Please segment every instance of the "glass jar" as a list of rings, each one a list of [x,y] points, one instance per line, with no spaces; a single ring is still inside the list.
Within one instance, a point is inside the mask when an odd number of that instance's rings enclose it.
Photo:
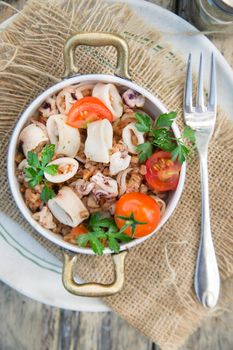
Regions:
[[[233,33],[233,0],[187,0],[188,5],[188,9],[187,14],[191,22],[198,28],[202,30],[213,31],[223,31],[228,30]]]

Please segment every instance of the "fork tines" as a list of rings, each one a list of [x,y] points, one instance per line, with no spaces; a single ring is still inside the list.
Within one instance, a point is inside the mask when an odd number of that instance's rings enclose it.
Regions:
[[[184,100],[184,117],[187,125],[195,129],[197,129],[214,126],[215,122],[217,98],[216,97],[216,76],[215,61],[213,53],[211,56],[210,80],[209,89],[209,96],[207,105],[205,102],[204,86],[203,71],[203,58],[201,53],[200,57],[199,70],[197,87],[196,106],[193,106],[192,68],[192,60],[190,52],[188,59],[186,81],[185,85]]]
[[[199,112],[210,111],[210,110],[214,112],[216,109],[216,77],[215,60],[212,52],[211,59],[210,79],[209,90],[209,97],[207,107],[205,104],[204,86],[203,75],[203,61],[202,54],[200,54],[199,72],[198,77],[197,93],[196,102],[196,108],[193,107],[192,94],[192,58],[190,53],[188,58],[187,71],[185,88],[184,99],[184,108],[187,113],[194,112]]]

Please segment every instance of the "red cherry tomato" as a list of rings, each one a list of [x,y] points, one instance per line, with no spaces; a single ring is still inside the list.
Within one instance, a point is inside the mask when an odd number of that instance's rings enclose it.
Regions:
[[[77,244],[77,242],[76,240],[78,236],[83,234],[88,233],[88,229],[83,225],[79,225],[81,226],[77,226],[73,228],[69,234],[64,236],[64,240],[67,242],[74,244]]]
[[[159,151],[154,153],[151,157],[147,159],[146,164],[146,175],[145,175],[147,182],[151,188],[159,192],[169,191],[171,190],[175,190],[178,184],[180,171],[182,166],[176,161],[171,161],[171,154],[163,151]]]
[[[104,104],[104,103],[97,98],[90,96],[88,96],[81,99],[74,103],[74,104],[69,111],[67,117],[67,124],[73,127],[78,128],[86,128],[88,123],[102,119],[107,119],[111,122],[113,121],[113,117],[111,112],[110,111]]]
[[[115,211],[115,216],[114,216],[116,224],[120,230],[126,224],[126,220],[119,218],[119,216],[129,218],[133,215],[135,221],[142,222],[144,224],[136,224],[136,228],[133,237],[137,238],[145,236],[149,234],[154,231],[158,224],[160,220],[160,210],[159,206],[156,201],[146,194],[133,192],[124,195],[117,201]],[[131,226],[124,230],[124,233],[132,237],[132,226]]]

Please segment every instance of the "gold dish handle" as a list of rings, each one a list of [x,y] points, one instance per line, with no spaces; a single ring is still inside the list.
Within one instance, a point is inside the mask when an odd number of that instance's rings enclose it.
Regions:
[[[75,281],[73,276],[74,274],[74,267],[76,263],[77,259],[77,255],[72,256],[64,251],[64,260],[62,276],[62,281],[64,286],[67,291],[75,295],[89,297],[104,297],[113,295],[121,291],[123,287],[124,283],[124,263],[127,252],[125,251],[118,254],[112,254],[112,258],[114,265],[114,276],[115,274],[114,281],[110,284],[105,284],[90,282],[92,283],[86,283],[80,284]]]
[[[114,46],[117,51],[117,66],[115,70],[115,75],[127,79],[131,79],[129,72],[129,50],[127,42],[120,36],[115,34],[99,32],[94,32],[92,33],[82,33],[76,34],[68,38],[65,44],[64,49],[64,55],[65,71],[63,77],[65,78],[78,73],[78,69],[75,64],[75,50],[78,46],[82,45],[89,46]]]

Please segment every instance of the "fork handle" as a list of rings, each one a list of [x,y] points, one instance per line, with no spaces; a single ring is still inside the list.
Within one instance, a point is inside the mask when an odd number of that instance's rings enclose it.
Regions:
[[[204,154],[200,154],[200,165],[201,181],[202,203],[201,237],[200,242],[197,259],[196,265],[195,276],[195,290],[199,301],[204,307],[208,308],[212,308],[216,306],[219,297],[220,285],[220,279],[216,256],[211,233],[210,220],[209,200],[208,177],[208,159],[207,152]]]

